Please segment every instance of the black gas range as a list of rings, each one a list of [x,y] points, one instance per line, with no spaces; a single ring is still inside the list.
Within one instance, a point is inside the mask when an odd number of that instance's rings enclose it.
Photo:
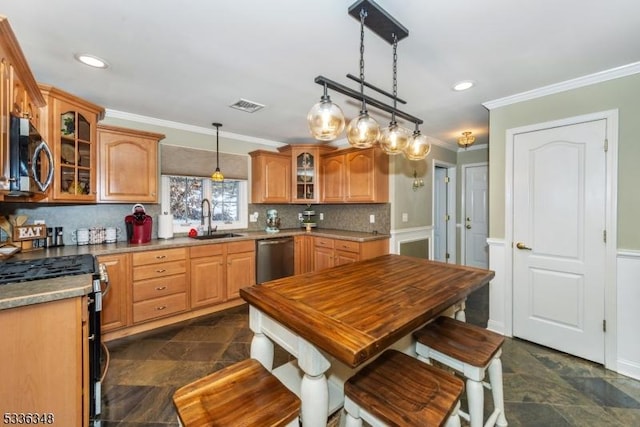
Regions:
[[[101,383],[106,371],[102,372],[101,363],[103,348],[101,341],[101,316],[103,295],[107,294],[109,287],[108,277],[105,265],[98,265],[93,255],[87,254],[81,255],[57,256],[53,257],[33,259],[17,259],[0,262],[0,286],[15,283],[24,283],[37,280],[49,279],[58,277],[91,274],[91,281],[92,291],[88,294],[89,328],[88,334],[89,346],[89,380],[90,384],[89,397],[89,408],[90,426],[101,426],[99,417],[101,412]]]
[[[98,271],[95,260],[93,255],[87,254],[74,255],[22,260],[8,260],[0,263],[0,285],[10,283],[47,279],[56,277],[96,273]]]

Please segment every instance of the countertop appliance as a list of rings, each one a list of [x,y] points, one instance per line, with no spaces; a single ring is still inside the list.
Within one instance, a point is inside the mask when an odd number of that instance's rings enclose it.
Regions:
[[[125,217],[125,222],[127,234],[127,239],[129,243],[136,244],[148,243],[151,239],[153,221],[152,217],[146,214],[144,206],[140,204],[135,204],[132,209],[132,214]]]
[[[275,209],[268,209],[266,215],[266,221],[267,227],[266,225],[265,231],[269,233],[274,233],[279,232],[280,223],[280,219],[278,215],[278,211]]]
[[[44,193],[52,183],[54,171],[54,162],[50,148],[29,120],[11,115],[10,119],[9,154],[9,171],[8,184],[8,189],[4,183],[2,189],[9,190],[6,196],[31,196],[38,193]]]
[[[272,280],[293,275],[294,273],[294,242],[293,237],[286,237],[282,238],[273,238],[256,240],[256,283],[259,284]]]
[[[101,383],[109,366],[101,367],[102,350],[108,355],[108,351],[101,341],[101,323],[102,297],[109,291],[109,282],[106,268],[103,264],[97,265],[94,255],[86,254],[22,260],[10,260],[0,263],[0,285],[46,279],[65,276],[92,274],[92,291],[88,294],[89,326],[89,381],[90,385],[89,396],[89,414],[92,425],[100,425],[99,416],[101,412]]]

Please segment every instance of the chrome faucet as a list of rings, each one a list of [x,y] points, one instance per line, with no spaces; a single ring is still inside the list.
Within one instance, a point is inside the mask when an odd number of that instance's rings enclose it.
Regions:
[[[210,235],[212,230],[211,229],[211,207],[210,203],[208,199],[204,198],[201,203],[201,225],[204,225],[204,220],[205,216],[204,205],[206,201],[206,203],[208,208],[207,210],[207,214],[208,222],[207,231],[206,235]]]

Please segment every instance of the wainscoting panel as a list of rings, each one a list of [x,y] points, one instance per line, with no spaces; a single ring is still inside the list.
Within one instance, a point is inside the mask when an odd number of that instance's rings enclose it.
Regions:
[[[617,372],[640,380],[640,340],[638,330],[640,323],[640,251],[619,250],[617,256],[617,325],[618,331],[617,350]]]

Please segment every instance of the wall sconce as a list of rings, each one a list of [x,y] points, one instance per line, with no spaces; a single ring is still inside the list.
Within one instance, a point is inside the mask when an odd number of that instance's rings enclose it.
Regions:
[[[412,185],[412,187],[413,191],[417,191],[420,188],[424,186],[424,182],[422,178],[418,178],[417,176],[417,172],[415,169],[413,175],[414,179]]]

